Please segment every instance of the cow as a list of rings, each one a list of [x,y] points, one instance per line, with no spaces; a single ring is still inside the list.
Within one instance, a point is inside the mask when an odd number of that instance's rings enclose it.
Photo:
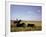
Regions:
[[[27,27],[34,27],[36,25],[32,24],[28,24]]]
[[[25,23],[18,23],[17,22],[16,27],[25,27]]]
[[[16,23],[20,23],[22,21],[20,20],[16,20],[15,22],[14,20],[14,25]]]

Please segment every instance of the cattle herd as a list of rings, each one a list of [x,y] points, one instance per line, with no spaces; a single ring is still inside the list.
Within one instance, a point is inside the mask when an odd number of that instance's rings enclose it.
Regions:
[[[35,25],[36,24],[32,24],[28,23],[27,26],[26,25],[25,23],[19,23],[23,20],[17,20],[12,23],[16,24],[15,27],[29,27],[34,27]]]

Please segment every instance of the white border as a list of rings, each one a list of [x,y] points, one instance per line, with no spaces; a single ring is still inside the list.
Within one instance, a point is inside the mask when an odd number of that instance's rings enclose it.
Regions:
[[[9,36],[15,36],[13,37],[17,36],[21,35],[19,36],[23,35],[21,36],[26,35],[33,35],[31,34],[35,35],[39,34],[38,35],[42,34],[46,34],[45,33],[44,25],[45,27],[44,20],[43,16],[44,18],[44,11],[45,13],[44,8],[45,10],[44,5],[43,3],[26,3],[14,2],[6,2],[6,35]],[[38,6],[42,6],[42,23],[43,21],[42,26],[42,31],[35,31],[23,32],[10,32],[10,6],[11,4],[20,5],[29,5]]]

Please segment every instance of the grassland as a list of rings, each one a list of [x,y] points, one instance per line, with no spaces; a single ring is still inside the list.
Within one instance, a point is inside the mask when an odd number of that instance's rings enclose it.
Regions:
[[[32,28],[33,27],[14,27],[16,26],[11,27],[11,32],[15,32],[26,31],[41,31],[42,29],[42,22],[40,21],[23,21],[20,23],[26,23],[24,24],[28,25],[28,23],[33,24],[36,26]],[[13,25],[14,25],[14,24],[13,23]]]

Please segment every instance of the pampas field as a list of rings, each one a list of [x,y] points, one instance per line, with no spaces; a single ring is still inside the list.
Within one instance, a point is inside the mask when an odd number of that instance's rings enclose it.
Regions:
[[[25,23],[26,26],[24,27],[17,27],[15,26],[17,25],[12,22],[11,25],[11,32],[15,32],[26,31],[41,31],[42,29],[42,22],[40,21],[26,21],[24,20],[19,23]],[[34,24],[34,26],[32,27],[27,27],[28,24]]]

